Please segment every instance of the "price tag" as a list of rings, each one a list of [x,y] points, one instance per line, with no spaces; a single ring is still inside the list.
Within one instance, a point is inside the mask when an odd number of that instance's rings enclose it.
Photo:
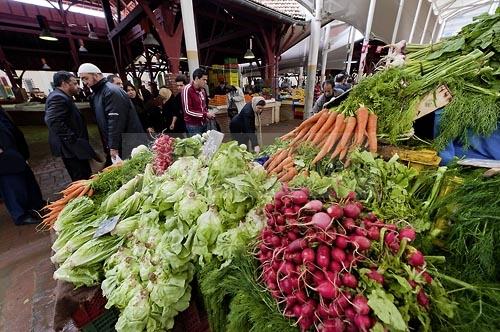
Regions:
[[[206,141],[204,144],[202,151],[203,154],[208,160],[211,159],[214,154],[222,143],[224,136],[224,134],[214,130],[208,132],[208,136]]]
[[[100,224],[93,237],[93,238],[97,238],[110,232],[115,228],[119,220],[119,216],[114,216],[114,217],[103,220]]]

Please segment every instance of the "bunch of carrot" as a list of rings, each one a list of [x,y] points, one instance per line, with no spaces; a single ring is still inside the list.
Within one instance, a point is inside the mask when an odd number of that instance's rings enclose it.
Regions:
[[[344,160],[348,152],[353,150],[358,147],[366,146],[370,152],[377,152],[377,118],[376,114],[370,112],[365,106],[360,106],[353,116],[347,116],[343,113],[324,109],[305,121],[291,132],[283,136],[282,139],[292,139],[290,146],[293,150],[299,144],[305,142],[309,142],[321,150],[319,152],[312,162],[313,165],[330,154],[330,159],[338,158],[340,160]]]
[[[285,148],[279,150],[268,159],[264,165],[264,167],[269,174],[277,175],[279,181],[284,183],[289,181],[293,179],[298,173],[296,168],[294,164],[294,157],[291,149]]]
[[[43,219],[41,224],[43,228],[50,229],[53,225],[57,219],[60,213],[69,201],[75,198],[84,196],[85,195],[91,197],[93,194],[93,190],[91,187],[92,180],[80,180],[71,183],[67,188],[62,191],[63,197],[45,206],[45,210],[48,210],[49,212],[42,216]]]

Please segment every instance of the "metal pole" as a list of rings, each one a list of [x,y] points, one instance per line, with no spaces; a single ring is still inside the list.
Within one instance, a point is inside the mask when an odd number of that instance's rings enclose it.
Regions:
[[[401,17],[404,6],[405,0],[400,0],[399,5],[398,11],[394,27],[393,32],[392,38],[391,40],[391,44],[393,44],[396,42],[397,34],[399,27]]]
[[[319,45],[320,41],[321,25],[321,13],[323,5],[323,0],[316,0],[315,13],[315,17],[311,21],[311,29],[309,49],[308,63],[307,72],[307,87],[305,93],[305,105],[304,109],[308,117],[312,115],[311,113],[313,105],[314,91],[318,57]]]
[[[411,43],[413,39],[414,33],[416,28],[416,24],[418,20],[420,12],[422,1],[423,0],[419,0],[417,7],[415,16],[413,22],[409,38],[408,42]]]
[[[447,21],[445,18],[441,24],[441,26],[438,34],[437,37],[436,41],[439,41],[442,37]]]
[[[360,80],[364,72],[365,66],[365,62],[368,51],[368,47],[373,19],[375,10],[376,2],[376,0],[370,0],[370,4],[368,14],[365,33],[363,41],[362,49],[360,59],[358,74],[358,80]]]
[[[436,16],[436,20],[434,26],[431,36],[429,43],[433,43],[433,41],[435,36],[436,30],[439,22],[439,18],[440,17]]]
[[[352,25],[351,28],[350,33],[349,48],[349,52],[348,59],[346,67],[346,72],[349,76],[350,74],[352,61],[355,43],[355,36],[356,32],[354,27]]]
[[[181,9],[184,31],[184,36],[190,76],[192,75],[193,71],[199,67],[198,50],[196,34],[193,6],[192,0],[180,0]]]
[[[488,12],[489,16],[490,15],[496,14],[495,13],[499,5],[500,0],[492,0],[492,2]]]
[[[420,41],[420,44],[423,44],[425,35],[427,30],[430,18],[432,11],[432,3],[430,3],[429,6],[429,8],[427,16],[424,27],[424,29],[423,29]]]
[[[327,59],[329,51],[330,24],[329,24],[325,27],[325,31],[323,43],[322,57],[321,72],[321,82],[324,82],[326,79],[326,73]]]

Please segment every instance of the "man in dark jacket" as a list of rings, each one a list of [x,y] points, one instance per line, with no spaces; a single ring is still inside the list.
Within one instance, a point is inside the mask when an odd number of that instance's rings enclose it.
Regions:
[[[16,225],[35,224],[41,222],[35,211],[41,209],[44,204],[40,189],[32,172],[26,161],[29,157],[29,150],[23,134],[14,124],[7,115],[5,111],[0,106],[0,196],[4,201],[7,208]]]
[[[45,121],[49,129],[49,142],[53,155],[57,157],[61,157],[72,181],[87,179],[91,176],[91,168],[88,160],[96,158],[96,153],[90,144],[87,130],[84,118],[74,103],[72,96],[78,95],[78,83],[74,75],[68,72],[61,71],[54,74],[53,78],[53,82],[56,88],[49,95],[45,107]]]
[[[104,148],[108,155],[108,161],[116,161],[123,157],[123,148],[122,144],[123,138],[123,134],[133,134],[144,133],[141,123],[132,103],[124,90],[114,84],[107,82],[99,68],[91,63],[84,63],[79,68],[78,73],[84,84],[88,85],[92,89],[91,106],[95,113],[97,124],[99,128],[103,142]],[[125,139],[133,140],[135,135],[129,136]]]
[[[261,115],[265,105],[265,101],[263,97],[253,97],[251,102],[247,103],[237,115],[233,117],[230,123],[230,131],[233,138],[235,140],[240,144],[246,144],[249,148],[249,141],[251,146],[255,152],[259,153],[260,149],[256,134],[255,118],[255,114]]]

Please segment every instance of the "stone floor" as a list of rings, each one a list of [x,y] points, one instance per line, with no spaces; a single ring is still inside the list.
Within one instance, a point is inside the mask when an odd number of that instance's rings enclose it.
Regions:
[[[55,283],[52,278],[53,267],[49,259],[51,253],[49,232],[38,232],[35,226],[15,226],[7,212],[4,205],[0,203],[0,332],[44,332],[52,331],[52,322],[54,303],[54,293]],[[51,157],[47,145],[38,143],[32,145],[28,138],[28,143],[32,150],[36,149],[36,159],[30,161],[31,166],[40,185],[44,199],[53,200],[58,194],[71,180],[60,159]],[[264,145],[270,144],[278,137],[294,128],[301,121],[295,120],[262,127],[262,133]],[[47,130],[41,126],[38,130]]]

